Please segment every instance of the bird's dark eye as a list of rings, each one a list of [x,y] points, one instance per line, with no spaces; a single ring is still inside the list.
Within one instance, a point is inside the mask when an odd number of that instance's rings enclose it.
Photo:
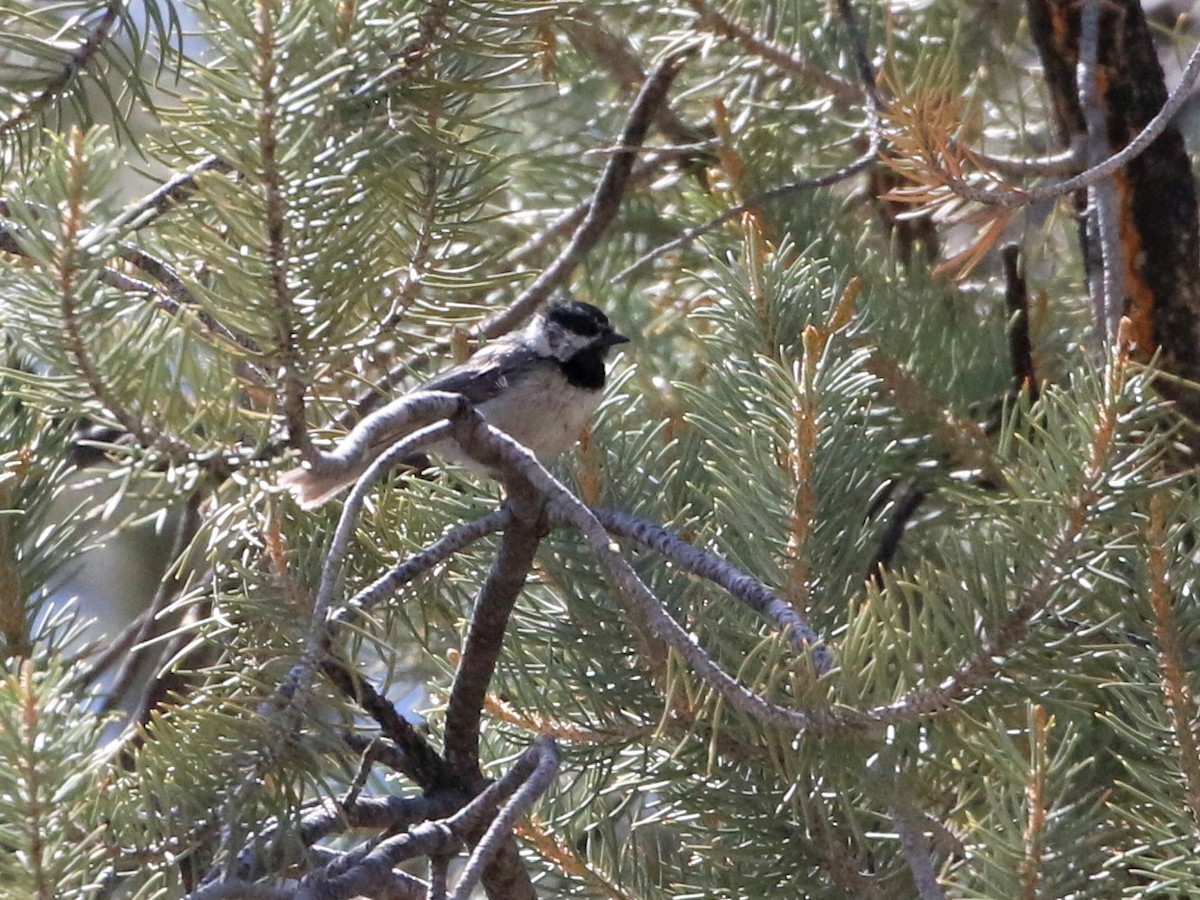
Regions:
[[[611,326],[606,316],[597,308],[588,304],[576,301],[554,306],[547,310],[547,317],[553,322],[566,330],[584,337],[592,337],[611,330]]]

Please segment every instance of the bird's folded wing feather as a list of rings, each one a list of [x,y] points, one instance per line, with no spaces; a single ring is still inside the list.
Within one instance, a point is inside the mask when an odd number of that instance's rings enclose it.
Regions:
[[[501,340],[489,345],[462,364],[420,385],[416,390],[441,391],[463,395],[475,407],[495,398],[523,378],[557,364],[554,360],[541,356],[532,349]],[[291,470],[280,477],[279,483],[295,495],[302,508],[312,508],[328,500],[357,479],[369,463],[408,432],[393,432],[380,435],[371,441],[362,457],[352,466],[334,471],[319,472],[309,468]],[[536,415],[538,411],[532,408],[530,415]]]
[[[472,405],[477,406],[491,400],[522,378],[548,367],[558,365],[554,360],[541,356],[528,347],[500,346],[498,342],[485,348],[460,365],[420,385],[419,390],[442,391],[463,395]]]

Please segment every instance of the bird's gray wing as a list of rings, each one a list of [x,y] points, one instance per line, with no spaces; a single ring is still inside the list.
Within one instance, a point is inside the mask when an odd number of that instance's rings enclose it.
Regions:
[[[413,390],[443,391],[462,395],[475,407],[481,406],[529,375],[559,364],[553,360],[542,356],[528,347],[514,342],[499,340],[482,349],[465,362],[429,379]],[[388,431],[377,436],[371,441],[366,451],[366,457],[369,461],[412,429],[407,429],[399,433]],[[422,453],[402,462],[421,471],[430,464]]]
[[[443,391],[462,395],[475,406],[490,400],[528,374],[556,364],[554,360],[541,356],[528,347],[510,345],[502,347],[495,345],[479,352],[462,364],[434,377],[420,385],[419,390]]]

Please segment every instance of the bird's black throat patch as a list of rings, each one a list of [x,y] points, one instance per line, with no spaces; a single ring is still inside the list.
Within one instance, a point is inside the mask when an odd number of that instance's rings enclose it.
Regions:
[[[605,355],[607,348],[599,346],[593,346],[582,349],[560,364],[568,383],[577,388],[589,390],[600,390],[605,385]]]

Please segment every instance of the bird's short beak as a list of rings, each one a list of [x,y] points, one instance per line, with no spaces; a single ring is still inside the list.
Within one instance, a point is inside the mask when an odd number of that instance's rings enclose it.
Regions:
[[[615,332],[611,332],[603,338],[603,345],[607,347],[630,342],[630,338]]]

